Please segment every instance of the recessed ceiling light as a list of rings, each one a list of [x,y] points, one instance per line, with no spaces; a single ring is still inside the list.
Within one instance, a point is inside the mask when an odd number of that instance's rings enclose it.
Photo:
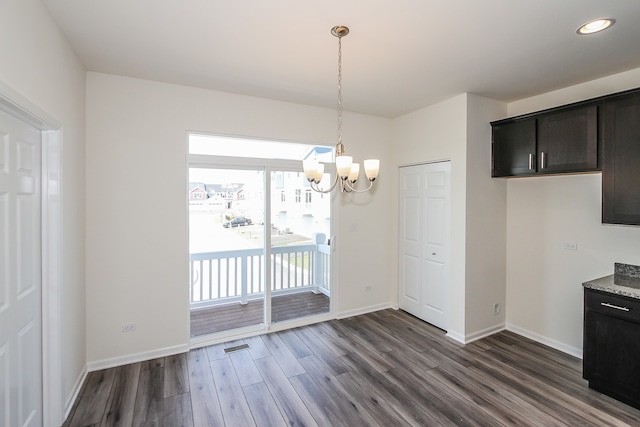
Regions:
[[[580,35],[584,35],[596,33],[601,31],[611,26],[615,23],[615,19],[611,18],[599,18],[601,19],[596,19],[588,22],[579,27],[576,32]]]

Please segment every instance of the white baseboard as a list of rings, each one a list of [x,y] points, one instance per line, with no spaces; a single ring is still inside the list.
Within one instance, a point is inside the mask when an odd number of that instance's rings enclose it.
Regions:
[[[189,351],[189,345],[187,344],[169,347],[128,355],[94,361],[87,364],[87,370],[90,372],[129,364],[177,354],[184,353]]]
[[[502,324],[495,325],[485,329],[473,333],[465,336],[464,345],[472,342],[489,336],[506,329],[505,323],[500,323]]]
[[[455,331],[450,330],[446,332],[446,336],[449,338],[454,340],[460,343],[464,344],[466,343],[465,336]]]
[[[380,304],[361,308],[353,310],[344,311],[336,314],[336,319],[342,319],[346,318],[360,315],[391,308],[394,308],[392,304],[388,303],[383,303],[385,304]]]
[[[65,402],[64,411],[64,420],[66,420],[70,414],[71,410],[79,395],[88,373],[87,367],[85,366],[78,377],[72,388],[71,393],[68,397]]]
[[[554,340],[550,338],[546,337],[525,329],[512,324],[507,323],[506,329],[517,334],[525,337],[540,343],[578,358],[582,360],[583,352],[581,348],[576,348]]]

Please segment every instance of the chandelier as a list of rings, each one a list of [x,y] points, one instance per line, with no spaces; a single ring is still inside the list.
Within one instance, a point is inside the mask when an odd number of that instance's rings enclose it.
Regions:
[[[352,157],[345,155],[345,148],[342,142],[342,92],[341,88],[342,70],[342,37],[346,36],[349,32],[349,28],[345,26],[336,26],[331,29],[331,33],[338,38],[338,101],[337,105],[338,117],[338,142],[335,147],[335,156],[336,176],[331,186],[327,189],[321,189],[319,186],[324,174],[324,164],[319,162],[315,159],[307,159],[303,160],[303,167],[306,179],[309,181],[311,188],[315,191],[323,193],[328,193],[338,187],[341,192],[365,192],[371,189],[379,171],[379,159],[373,159],[364,160],[364,168],[366,176],[369,182],[367,188],[360,190],[356,189],[356,184],[360,171],[360,163],[354,163]]]

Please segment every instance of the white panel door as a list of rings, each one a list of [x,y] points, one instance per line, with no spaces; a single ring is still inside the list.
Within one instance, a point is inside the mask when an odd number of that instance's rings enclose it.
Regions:
[[[13,426],[42,426],[42,416],[41,283],[41,200],[40,195],[41,151],[41,132],[18,120],[0,111],[0,415],[0,425]]]
[[[416,316],[421,317],[422,286],[421,273],[422,219],[420,214],[422,202],[422,172],[421,167],[407,167],[399,169],[400,195],[399,218],[399,304],[402,309]]]
[[[400,168],[399,173],[400,188],[399,223],[399,306],[404,310],[438,327],[446,330],[448,317],[449,272],[449,233],[450,165],[448,161]]]
[[[440,162],[424,165],[423,208],[423,234],[422,239],[423,247],[422,251],[423,257],[423,293],[421,313],[421,318],[430,323],[443,329],[447,329],[449,282],[449,232],[450,216],[449,209],[450,187],[450,162]]]

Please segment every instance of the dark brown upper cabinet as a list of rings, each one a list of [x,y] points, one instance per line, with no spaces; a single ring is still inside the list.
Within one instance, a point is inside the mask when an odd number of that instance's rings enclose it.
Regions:
[[[492,177],[501,177],[531,174],[535,172],[536,134],[536,119],[525,119],[523,120],[513,121],[493,125],[492,132]]]
[[[603,142],[602,176],[603,188],[602,223],[640,225],[640,93],[632,93],[604,103],[601,108],[600,126],[601,138]]]
[[[589,106],[542,116],[538,119],[538,173],[558,173],[592,171],[598,170],[598,125],[597,106]]]
[[[520,117],[492,122],[492,177],[501,177],[584,172],[599,170],[598,157],[598,105],[583,105],[556,109]]]

